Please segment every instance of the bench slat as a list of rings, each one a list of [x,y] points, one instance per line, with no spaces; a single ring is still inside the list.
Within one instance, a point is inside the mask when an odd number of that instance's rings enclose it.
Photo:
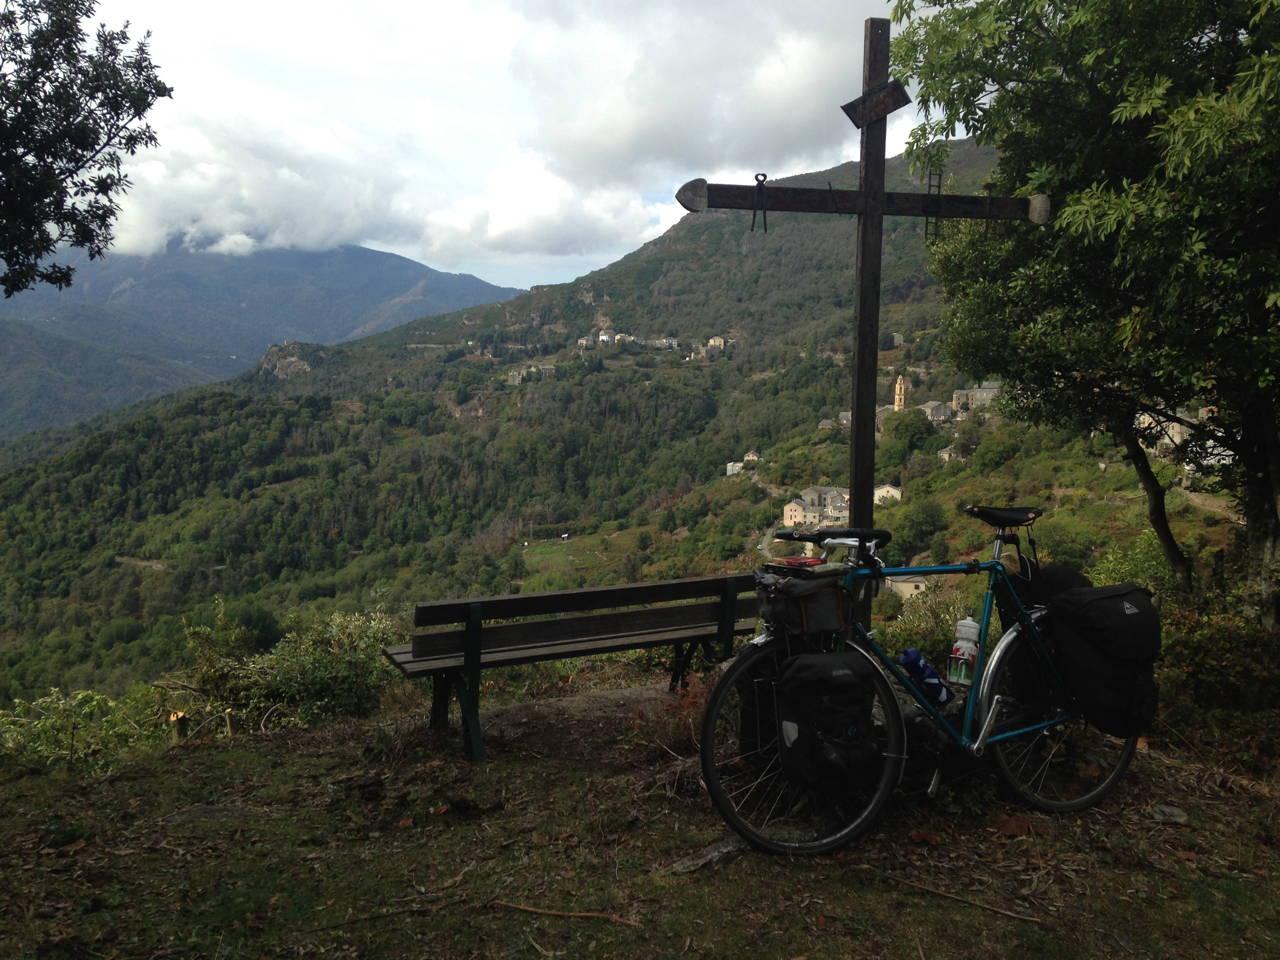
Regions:
[[[606,635],[615,635],[718,624],[720,616],[720,602],[678,605],[583,616],[547,619],[483,627],[481,634],[482,659],[485,652],[520,646],[536,645]],[[455,630],[415,633],[412,639],[413,657],[420,658],[456,653],[465,650],[466,630]],[[757,601],[753,595],[737,598],[734,609],[734,619],[752,617],[757,611]]]
[[[464,622],[471,604],[481,604],[485,619],[503,619],[687,600],[720,596],[726,576],[710,576],[631,585],[585,588],[568,593],[562,591],[498,596],[468,600],[448,600],[415,605],[414,627],[439,626]],[[755,590],[754,573],[734,575],[730,577],[740,594]]]
[[[705,624],[697,626],[640,633],[630,633],[589,637],[482,652],[481,665],[487,668],[611,652],[693,642],[714,642],[718,637],[717,624]],[[399,645],[385,649],[384,654],[406,677],[418,677],[440,670],[461,668],[465,657],[461,651],[444,653],[422,658],[415,657],[411,645]],[[733,632],[737,636],[753,633],[757,621],[753,618],[736,621]]]

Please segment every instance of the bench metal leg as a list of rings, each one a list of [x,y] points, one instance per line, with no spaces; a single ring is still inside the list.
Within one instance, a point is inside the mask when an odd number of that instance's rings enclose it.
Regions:
[[[432,701],[429,724],[430,729],[438,731],[447,731],[449,726],[449,708],[451,696],[452,679],[452,673],[448,671],[442,671],[432,674]]]
[[[691,642],[689,643],[676,645],[672,665],[672,674],[669,686],[669,691],[674,692],[679,688],[687,686],[687,673],[692,663],[693,658],[698,648],[698,643]]]
[[[478,674],[457,677],[462,719],[464,753],[467,759],[481,763],[486,761],[478,708],[479,695]]]
[[[465,753],[469,760],[484,762],[485,756],[478,710],[481,680],[481,649],[482,609],[480,603],[473,603],[469,606],[466,630],[466,641],[463,673],[458,679],[462,716]]]

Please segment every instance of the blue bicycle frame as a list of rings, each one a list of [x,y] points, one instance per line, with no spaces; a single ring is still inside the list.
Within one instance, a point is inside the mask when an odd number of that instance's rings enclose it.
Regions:
[[[1070,716],[1063,714],[1033,724],[991,734],[984,739],[974,729],[976,708],[987,663],[987,650],[997,579],[1002,580],[1017,606],[1019,623],[1015,629],[1027,631],[1037,656],[1044,657],[1044,642],[1029,611],[1024,607],[1000,559],[1002,531],[998,534],[994,558],[988,561],[911,567],[853,567],[844,576],[842,587],[853,596],[862,585],[862,581],[909,574],[930,576],[955,574],[972,575],[984,572],[989,576],[981,614],[977,656],[969,695],[966,702],[961,726],[957,728],[922,692],[898,663],[887,654],[860,623],[853,623],[854,643],[876,657],[880,664],[912,697],[942,731],[958,746],[973,753],[981,753],[985,745],[1021,736],[1058,725]]]

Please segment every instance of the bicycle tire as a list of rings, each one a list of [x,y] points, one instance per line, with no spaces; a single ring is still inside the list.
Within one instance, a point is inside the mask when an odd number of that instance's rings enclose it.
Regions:
[[[867,785],[832,795],[787,778],[782,771],[775,721],[766,718],[775,707],[774,688],[781,664],[791,652],[783,640],[772,640],[762,645],[749,645],[728,667],[710,696],[703,718],[700,751],[704,782],[715,809],[733,830],[759,850],[788,856],[825,853],[853,841],[871,826],[895,789],[902,769],[905,737],[897,700],[878,668],[872,674],[875,693],[872,710],[873,752],[880,770],[869,772]],[[743,718],[756,717],[754,734]],[[852,647],[849,654],[871,658],[865,652]],[[754,749],[743,750],[748,739]]]
[[[1138,737],[1136,733],[1124,739],[1102,733],[1076,713],[1058,702],[1051,692],[1060,687],[1048,673],[1049,667],[1038,657],[1021,632],[1010,641],[1012,645],[993,666],[988,690],[991,703],[998,694],[1002,699],[991,735],[1047,720],[1059,714],[1068,718],[1061,723],[1037,732],[988,744],[1000,778],[1020,800],[1039,810],[1058,813],[1076,812],[1097,804],[1113,790],[1132,762]]]

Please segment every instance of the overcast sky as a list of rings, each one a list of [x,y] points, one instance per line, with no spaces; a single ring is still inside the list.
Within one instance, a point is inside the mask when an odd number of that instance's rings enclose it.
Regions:
[[[860,92],[862,23],[866,16],[888,16],[888,2],[722,2],[715,0],[454,0],[331,2],[327,0],[226,0],[209,4],[154,0],[100,0],[96,19],[152,32],[152,56],[175,93],[150,115],[162,143],[131,162],[134,187],[123,202],[115,250],[152,253],[176,233],[193,246],[232,255],[269,245],[320,249],[350,242],[396,252],[436,267],[514,286],[565,281],[606,264],[666,230],[682,213],[672,198],[679,185],[694,177],[745,183],[758,170],[775,177],[825,167],[857,156],[857,132],[838,108]],[[899,153],[915,114],[908,108],[889,122],[889,153]]]

